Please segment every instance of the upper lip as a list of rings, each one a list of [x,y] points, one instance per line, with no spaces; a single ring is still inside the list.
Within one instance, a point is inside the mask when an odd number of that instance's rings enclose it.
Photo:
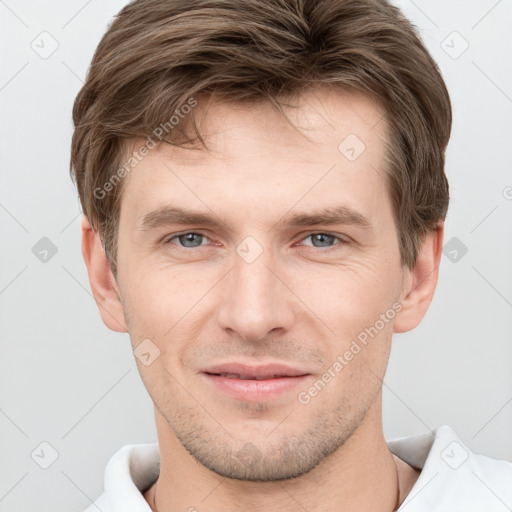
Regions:
[[[235,362],[229,362],[211,366],[201,371],[204,373],[215,374],[232,374],[239,375],[241,378],[252,379],[250,378],[259,379],[281,377],[294,377],[308,375],[309,373],[300,369],[279,363],[259,364],[250,364]]]

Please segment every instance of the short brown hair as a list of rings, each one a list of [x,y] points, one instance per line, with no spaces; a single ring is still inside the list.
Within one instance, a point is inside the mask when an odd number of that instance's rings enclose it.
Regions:
[[[83,210],[94,229],[100,233],[107,256],[115,276],[119,211],[122,183],[106,187],[119,174],[125,155],[126,142],[139,137],[148,137],[192,98],[208,96],[238,101],[267,99],[279,107],[279,98],[322,84],[365,93],[384,106],[389,129],[387,178],[399,240],[402,265],[413,267],[422,238],[446,218],[449,199],[448,183],[444,171],[444,154],[450,135],[452,117],[450,99],[438,67],[422,43],[414,27],[399,10],[385,0],[135,0],[122,9],[112,22],[95,52],[85,83],[76,98],[73,110],[74,130],[71,155],[71,172],[76,181]],[[168,130],[165,141],[179,145],[181,130]],[[191,113],[196,138],[202,140]]]

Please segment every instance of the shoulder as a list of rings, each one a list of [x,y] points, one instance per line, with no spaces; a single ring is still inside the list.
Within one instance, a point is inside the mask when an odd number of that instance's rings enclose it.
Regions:
[[[449,426],[443,426],[433,432],[423,436],[390,442],[390,448],[400,458],[400,452],[411,460],[416,460],[416,467],[422,470],[419,478],[400,508],[399,512],[460,512],[500,512],[512,509],[512,462],[500,460],[472,452],[461,440]]]

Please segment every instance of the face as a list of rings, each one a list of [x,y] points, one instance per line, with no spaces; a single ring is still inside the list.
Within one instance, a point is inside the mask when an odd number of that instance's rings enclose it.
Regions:
[[[269,104],[235,105],[212,103],[206,112],[197,112],[210,151],[162,146],[151,150],[125,180],[120,213],[117,284],[134,350],[145,346],[146,362],[137,361],[142,378],[169,432],[203,465],[221,475],[244,480],[267,480],[288,478],[308,472],[351,437],[379,398],[390,348],[394,316],[400,308],[404,278],[391,202],[385,183],[386,126],[381,108],[363,96],[338,92],[318,91],[304,95],[286,111],[295,129]],[[134,150],[143,142],[134,140]]]

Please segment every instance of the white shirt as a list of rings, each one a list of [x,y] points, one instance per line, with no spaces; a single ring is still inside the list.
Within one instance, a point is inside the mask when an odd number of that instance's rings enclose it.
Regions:
[[[412,466],[422,471],[411,491],[399,509],[399,512],[504,512],[512,510],[512,463],[472,453],[460,440],[449,426],[442,426],[433,433],[404,438],[388,442],[389,449],[397,456]],[[105,469],[104,493],[84,511],[87,512],[152,512],[142,494],[147,489],[156,481],[159,471],[159,457],[158,444],[126,445],[111,457]]]

